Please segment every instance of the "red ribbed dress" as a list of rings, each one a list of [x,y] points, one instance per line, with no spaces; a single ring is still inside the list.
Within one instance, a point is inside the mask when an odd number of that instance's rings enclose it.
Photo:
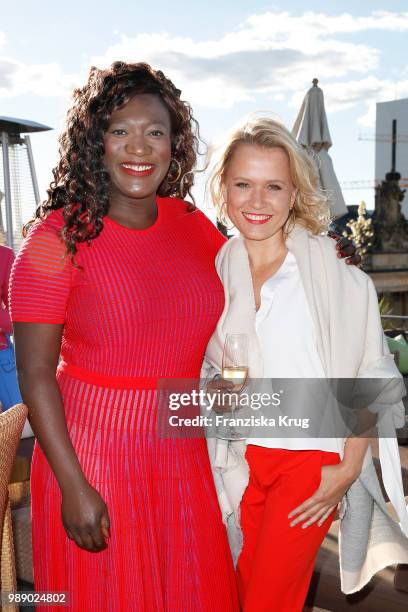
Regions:
[[[166,439],[156,436],[155,425],[157,392],[152,388],[156,377],[198,377],[205,348],[224,306],[223,289],[215,270],[214,258],[224,239],[200,210],[189,213],[181,199],[159,198],[156,224],[145,230],[130,230],[105,217],[103,233],[89,247],[81,244],[76,261],[83,269],[74,267],[68,258],[63,259],[65,248],[57,236],[63,222],[61,210],[52,212],[46,219],[35,223],[16,260],[11,278],[11,313],[13,321],[65,324],[57,380],[63,397],[68,429],[85,475],[106,501],[111,521],[111,537],[106,550],[95,554],[83,550],[67,538],[60,518],[61,498],[57,482],[39,446],[35,446],[31,477],[35,587],[37,591],[68,591],[71,603],[68,609],[83,612],[123,611],[152,612],[225,612],[238,610],[235,577],[213,483],[204,439]]]

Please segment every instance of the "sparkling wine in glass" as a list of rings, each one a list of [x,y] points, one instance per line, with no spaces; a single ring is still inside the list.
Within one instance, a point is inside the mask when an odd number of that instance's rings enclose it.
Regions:
[[[240,393],[244,387],[248,376],[248,336],[245,334],[227,334],[224,346],[222,365],[222,374],[223,378],[233,383],[233,387],[229,393],[235,394]],[[230,410],[230,414],[229,418],[224,412],[225,421],[218,431],[217,437],[228,440],[244,440],[247,436],[236,426],[237,408],[233,400],[229,406]]]
[[[223,378],[232,382],[234,386],[231,392],[240,392],[243,388],[246,382],[248,374],[248,336],[245,334],[227,334],[224,346],[222,369],[222,374]]]

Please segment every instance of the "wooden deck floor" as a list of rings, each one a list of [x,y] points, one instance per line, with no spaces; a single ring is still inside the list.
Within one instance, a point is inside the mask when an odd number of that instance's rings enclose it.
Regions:
[[[366,587],[358,593],[347,596],[342,593],[340,587],[338,552],[338,521],[335,521],[332,526],[320,549],[307,600],[305,611],[316,612],[319,608],[333,612],[341,612],[351,610],[358,612],[408,612],[408,592],[397,591],[394,586],[394,567],[390,567],[378,573]],[[400,446],[400,451],[405,495],[408,495],[408,446]],[[372,449],[374,457],[379,455],[375,444]],[[378,467],[378,461],[374,460]]]
[[[360,612],[408,612],[408,593],[397,591],[394,586],[394,567],[387,568],[377,574],[365,588],[358,593],[346,596],[340,590],[339,568],[337,546],[338,522],[336,521],[333,525],[320,550],[308,597],[306,602],[309,607],[317,606],[333,612],[342,612],[348,610],[353,610]]]

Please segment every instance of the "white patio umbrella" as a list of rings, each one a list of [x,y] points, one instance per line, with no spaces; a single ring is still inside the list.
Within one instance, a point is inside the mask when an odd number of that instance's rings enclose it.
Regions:
[[[331,158],[328,153],[328,149],[332,146],[324,104],[324,97],[322,89],[318,85],[318,79],[313,79],[313,85],[307,93],[304,99],[300,110],[292,130],[293,135],[301,145],[310,150],[313,150],[319,174],[320,185],[327,193],[332,214],[337,218],[342,216],[348,212],[339,183],[336,176]]]

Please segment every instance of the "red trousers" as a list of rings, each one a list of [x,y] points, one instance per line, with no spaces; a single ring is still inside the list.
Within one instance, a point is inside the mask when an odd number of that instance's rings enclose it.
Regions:
[[[243,548],[237,564],[237,576],[241,604],[243,612],[297,612],[303,609],[318,550],[334,518],[335,510],[319,528],[316,523],[304,529],[300,523],[290,528],[289,513],[313,494],[320,484],[322,466],[338,464],[341,458],[337,453],[314,450],[296,450],[274,449],[248,444],[246,456],[250,469],[249,483],[241,503],[241,523],[244,539]]]

